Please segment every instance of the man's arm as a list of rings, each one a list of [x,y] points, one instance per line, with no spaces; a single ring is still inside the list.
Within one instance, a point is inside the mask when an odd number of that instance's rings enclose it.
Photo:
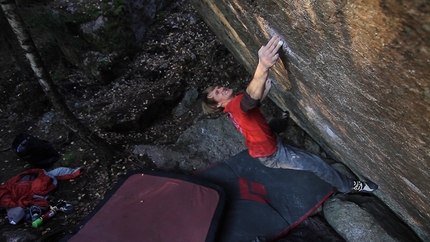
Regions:
[[[260,101],[261,102],[265,99],[271,88],[271,86],[272,84],[270,79],[267,79],[265,83],[265,86],[264,91],[262,97]]]
[[[282,46],[282,42],[278,36],[273,36],[266,46],[262,46],[258,52],[259,62],[256,68],[253,78],[247,88],[246,91],[253,99],[258,100],[262,100],[265,88],[265,84],[268,76],[268,72],[271,67],[275,64],[279,57],[278,50]]]

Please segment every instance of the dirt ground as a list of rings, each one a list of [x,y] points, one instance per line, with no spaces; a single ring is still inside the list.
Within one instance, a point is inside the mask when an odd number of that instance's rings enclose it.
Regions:
[[[63,156],[51,169],[57,167],[84,167],[85,171],[83,175],[75,179],[59,182],[58,187],[49,200],[53,204],[62,199],[73,205],[75,211],[70,214],[59,213],[49,221],[38,228],[32,228],[30,222],[22,222],[14,226],[9,224],[4,210],[0,212],[0,240],[5,241],[57,241],[85,217],[104,196],[105,192],[112,188],[121,177],[129,171],[141,168],[154,168],[146,156],[137,157],[131,154],[131,150],[135,144],[173,144],[181,133],[193,124],[196,118],[202,118],[200,107],[195,107],[179,118],[171,115],[174,105],[166,105],[162,107],[154,122],[144,129],[121,132],[109,132],[99,126],[99,121],[111,112],[120,110],[131,118],[157,100],[166,100],[171,96],[180,95],[190,88],[194,87],[201,91],[210,84],[218,83],[236,88],[243,88],[249,80],[250,76],[215,36],[187,3],[175,2],[163,12],[163,18],[158,18],[147,34],[145,40],[141,44],[144,48],[133,60],[124,65],[123,74],[108,85],[103,85],[85,76],[78,70],[73,70],[58,85],[71,109],[82,121],[120,152],[113,160],[106,160],[62,125],[46,100],[36,81],[14,79],[15,70],[4,70],[3,78],[7,83],[3,82],[10,95],[1,97],[2,104],[0,115],[0,179],[2,184],[7,180],[32,166],[18,157],[10,148],[14,137],[19,133],[28,133],[52,143],[54,148]],[[135,104],[134,108],[130,108],[130,103]]]

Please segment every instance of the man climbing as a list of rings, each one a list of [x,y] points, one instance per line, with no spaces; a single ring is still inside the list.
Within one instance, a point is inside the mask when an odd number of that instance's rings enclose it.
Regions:
[[[207,88],[203,93],[203,97],[202,108],[205,113],[214,113],[221,112],[228,113],[230,118],[238,130],[244,135],[246,144],[250,155],[254,158],[259,159],[261,163],[268,167],[275,168],[291,169],[308,171],[312,172],[333,186],[339,191],[344,193],[355,192],[360,192],[371,193],[379,187],[373,182],[365,182],[351,179],[334,169],[320,158],[315,155],[295,147],[282,143],[282,139],[273,132],[259,108],[260,101],[265,98],[271,87],[271,82],[268,78],[269,69],[276,63],[279,57],[278,51],[283,44],[278,36],[273,36],[266,45],[261,47],[258,52],[259,62],[256,68],[253,78],[246,89],[244,93],[235,94],[233,90],[226,87],[214,86]]]

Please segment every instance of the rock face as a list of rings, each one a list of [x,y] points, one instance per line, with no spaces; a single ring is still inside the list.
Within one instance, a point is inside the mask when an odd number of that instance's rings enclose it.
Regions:
[[[358,177],[376,182],[381,188],[375,193],[425,241],[430,241],[430,206],[428,202],[430,195],[430,162],[430,84],[428,79],[430,67],[430,3],[424,0],[408,1],[374,1],[368,0],[352,1],[338,0],[334,1],[276,0],[246,1],[206,0],[189,0],[202,17],[234,55],[251,74],[257,63],[257,50],[273,35],[277,34],[285,41],[280,55],[281,59],[271,71],[271,77],[275,83],[269,96],[280,108],[289,110],[294,120],[305,130],[333,157],[347,165]]]
[[[369,214],[364,210],[360,209],[358,205],[352,202],[342,202],[337,198],[331,198],[324,203],[324,214],[330,224],[348,241],[378,241],[391,242],[398,241],[389,236],[385,230],[380,226],[373,216]],[[356,218],[359,221],[355,221]],[[352,223],[355,226],[351,226]]]

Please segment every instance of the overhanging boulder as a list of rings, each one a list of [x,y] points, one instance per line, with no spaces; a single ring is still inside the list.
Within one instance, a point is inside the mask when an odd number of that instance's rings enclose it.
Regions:
[[[281,54],[281,59],[272,70],[270,76],[275,82],[269,97],[280,107],[290,111],[294,120],[334,157],[347,165],[361,178],[371,180],[379,184],[380,188],[376,193],[393,211],[409,224],[424,241],[430,241],[430,185],[429,181],[430,155],[430,93],[429,89],[430,49],[429,4],[424,1],[345,1],[263,0],[259,1],[189,0],[202,17],[239,61],[252,73],[257,63],[257,51],[273,34],[278,34],[285,41]]]

